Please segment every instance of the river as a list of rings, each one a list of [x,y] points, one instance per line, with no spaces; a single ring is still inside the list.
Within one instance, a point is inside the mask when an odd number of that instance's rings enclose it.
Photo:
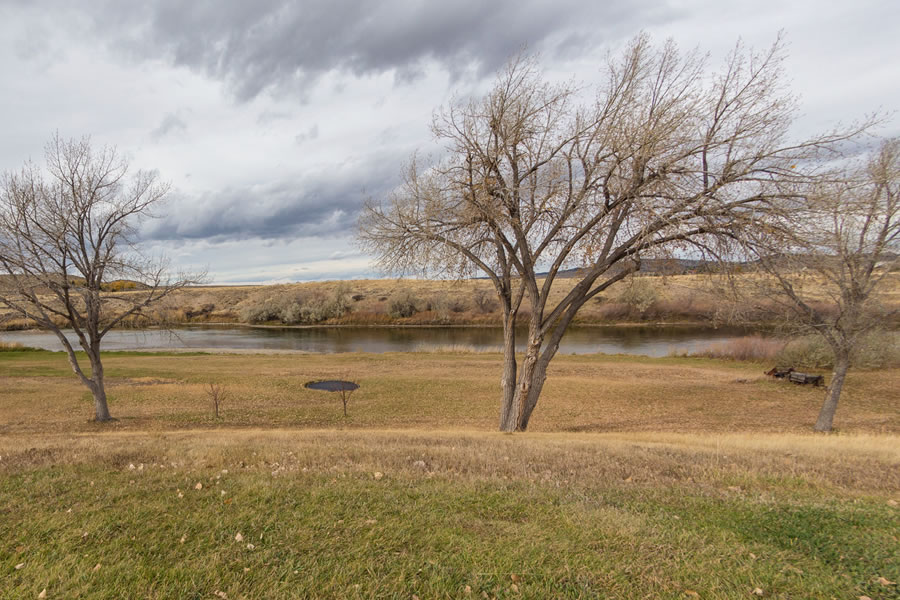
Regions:
[[[113,330],[104,338],[103,349],[108,350],[177,349],[295,350],[320,353],[353,352],[406,352],[455,347],[479,350],[499,350],[502,342],[502,329],[487,327],[325,327],[289,328],[222,326],[190,326],[169,331],[159,330]],[[572,326],[561,342],[560,353],[579,354],[595,353],[644,355],[656,357],[665,356],[673,352],[692,352],[714,343],[728,340],[748,333],[740,329],[684,326],[638,327],[634,326]],[[20,343],[24,345],[58,351],[63,348],[54,334],[43,331],[0,332],[0,341]],[[77,348],[77,340],[70,331],[68,336]],[[523,330],[519,341],[526,339]]]

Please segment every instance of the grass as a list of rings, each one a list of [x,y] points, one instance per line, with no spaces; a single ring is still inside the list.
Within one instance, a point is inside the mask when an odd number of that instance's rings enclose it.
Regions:
[[[45,588],[52,597],[216,598],[325,597],[373,598],[546,597],[687,598],[690,590],[705,598],[748,598],[756,587],[772,598],[889,597],[894,588],[877,583],[879,577],[897,581],[896,538],[900,514],[887,500],[897,491],[897,445],[882,436],[852,437],[841,459],[822,451],[812,436],[778,436],[775,448],[767,447],[766,437],[721,436],[717,449],[691,434],[661,441],[585,435],[531,434],[517,436],[431,431],[357,432],[192,431],[188,432],[48,436],[26,450],[4,443],[0,492],[4,513],[0,562],[6,570],[3,598],[34,597]]]
[[[204,427],[456,428],[492,431],[497,423],[500,368],[499,353],[441,353],[225,355],[183,355],[108,353],[104,361],[112,415],[121,419],[112,427],[121,430],[161,430]],[[632,431],[707,432],[766,431],[807,432],[812,426],[825,393],[820,389],[791,385],[764,377],[763,371],[772,365],[692,358],[654,359],[628,356],[572,355],[556,357],[531,426],[534,431]],[[0,396],[0,432],[94,431],[89,393],[74,377],[63,353],[3,353],[0,365],[6,388]],[[900,432],[896,390],[900,388],[900,369],[887,369],[876,372],[851,371],[835,423],[844,432]],[[303,388],[305,381],[340,378],[361,384],[350,400],[349,418],[343,419],[337,395]],[[209,383],[220,383],[229,394],[220,419],[215,421],[205,388]]]
[[[59,353],[0,352],[0,598],[35,598],[45,589],[47,598],[751,598],[758,587],[767,598],[896,598],[900,576],[897,533],[900,529],[900,443],[899,369],[851,373],[838,415],[839,435],[808,434],[824,393],[763,378],[761,364],[691,358],[652,359],[620,356],[559,356],[528,434],[495,434],[500,355],[454,351],[449,353],[305,355],[179,355],[112,353],[105,358],[114,424],[88,423],[92,404]],[[350,418],[343,420],[338,396],[301,387],[309,379],[350,378],[363,386],[350,398]],[[211,381],[225,385],[229,398],[215,421],[204,387]]]

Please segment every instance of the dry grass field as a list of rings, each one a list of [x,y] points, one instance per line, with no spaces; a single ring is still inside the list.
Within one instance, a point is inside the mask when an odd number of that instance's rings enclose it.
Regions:
[[[111,428],[151,430],[206,427],[242,427],[443,428],[491,431],[496,427],[499,399],[499,353],[438,352],[370,354],[155,354],[109,353],[104,361],[112,415],[120,419]],[[811,429],[824,394],[821,388],[795,386],[763,376],[769,365],[690,358],[653,359],[633,356],[573,355],[556,357],[530,428],[537,432],[802,432]],[[0,352],[0,374],[5,384],[0,396],[0,433],[94,430],[89,392],[74,378],[63,353]],[[842,432],[900,433],[900,369],[851,372],[835,423]],[[302,387],[307,381],[336,378],[357,381],[362,387],[351,396],[348,419],[342,417],[338,396]],[[228,394],[219,420],[214,419],[206,388],[209,383],[220,383]]]
[[[851,376],[837,416],[837,435],[809,434],[823,391],[766,380],[762,364],[704,359],[609,356],[559,356],[528,434],[495,434],[500,356],[477,353],[211,355],[109,354],[106,359],[114,424],[91,424],[91,401],[57,353],[23,351],[0,353],[0,598],[680,598],[897,598],[900,544],[900,370],[858,371]],[[337,377],[358,381],[344,420],[336,395],[304,389],[305,381]],[[219,382],[228,393],[217,421],[204,387]]]

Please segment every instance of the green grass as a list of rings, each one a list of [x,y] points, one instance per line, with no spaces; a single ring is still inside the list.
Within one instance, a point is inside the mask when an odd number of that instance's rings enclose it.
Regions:
[[[747,598],[758,587],[770,598],[891,597],[897,588],[878,584],[878,576],[895,582],[900,576],[896,536],[900,526],[900,511],[885,502],[885,491],[844,488],[811,476],[759,475],[750,469],[708,470],[660,483],[544,469],[561,468],[567,455],[589,460],[590,452],[617,451],[611,442],[543,440],[520,436],[529,462],[518,466],[484,450],[515,451],[520,444],[508,437],[439,436],[432,444],[403,434],[374,436],[361,456],[361,436],[350,440],[354,451],[331,447],[310,457],[308,444],[341,444],[338,437],[311,439],[286,434],[274,440],[240,438],[234,446],[220,433],[211,449],[197,451],[187,438],[147,438],[132,446],[112,443],[78,448],[69,465],[56,463],[64,448],[37,449],[14,456],[0,482],[3,585],[0,598],[32,598],[45,588],[54,598],[214,598],[217,591],[231,598],[449,598],[466,597],[527,598],[686,598],[691,590],[706,598]],[[449,460],[458,444],[483,457],[460,468]],[[376,480],[370,464],[384,464],[384,476]],[[544,454],[546,464],[534,466],[532,450]],[[411,464],[422,455],[426,468]],[[641,463],[625,459],[626,468]]]
[[[46,588],[46,598],[696,598],[751,598],[758,587],[766,598],[898,598],[897,586],[878,581],[900,582],[900,408],[896,401],[900,369],[851,373],[838,413],[836,436],[809,434],[824,391],[768,381],[760,364],[688,358],[651,359],[620,356],[561,356],[555,360],[529,434],[496,435],[499,355],[462,353],[299,355],[205,355],[110,353],[104,357],[114,424],[91,423],[91,398],[58,352],[0,352],[0,598],[35,598]],[[350,399],[350,418],[342,418],[338,396],[302,388],[306,380],[348,378],[363,385]],[[216,421],[205,392],[207,382],[221,383],[229,394]]]

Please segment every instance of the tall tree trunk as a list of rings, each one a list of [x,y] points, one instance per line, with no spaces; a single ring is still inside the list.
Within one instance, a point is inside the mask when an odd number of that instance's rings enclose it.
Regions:
[[[531,385],[521,411],[519,422],[517,428],[518,432],[527,430],[530,418],[541,394],[543,386],[546,380],[548,367],[551,360],[555,355],[559,346],[559,340],[551,341],[548,346],[544,349],[536,363],[533,371]]]
[[[582,299],[579,303],[573,305],[572,309],[563,314],[551,331],[550,336],[546,340],[546,344],[535,362],[531,375],[531,379],[527,395],[522,399],[523,403],[517,427],[518,432],[527,430],[530,418],[541,394],[546,379],[548,366],[558,351],[561,340],[578,309],[586,301]],[[541,337],[538,342],[538,350],[545,338]]]
[[[831,432],[835,413],[847,372],[850,364],[849,353],[845,352],[835,352],[835,363],[831,382],[826,392],[825,400],[823,404],[814,428],[815,431],[826,432]]]
[[[95,412],[95,420],[99,422],[110,421],[112,418],[109,412],[105,387],[104,372],[100,356],[99,344],[97,347],[90,348],[88,351],[92,371],[89,386],[93,395]]]
[[[546,298],[540,299],[537,293],[532,295],[533,314],[529,330],[529,338],[516,389],[516,396],[513,403],[518,408],[515,431],[526,431],[546,380],[549,363],[555,357],[562,339],[577,312],[596,292],[588,294],[590,289],[599,274],[585,279],[575,287],[580,288],[581,294],[573,299],[569,305],[552,325],[542,326],[542,314]],[[598,291],[603,290],[639,269],[639,263],[631,262],[626,268],[599,286]],[[514,431],[507,428],[503,431]],[[538,307],[540,311],[534,312]]]
[[[516,385],[513,403],[516,408],[515,419],[505,431],[524,431],[523,420],[528,400],[537,383],[536,392],[539,396],[543,382],[542,378],[535,377],[540,374],[538,368],[542,339],[530,334]],[[527,418],[524,424],[527,428]]]
[[[499,427],[500,431],[511,432],[516,429],[517,420],[520,410],[516,394],[516,383],[517,371],[516,348],[515,314],[505,314],[504,319],[504,366],[501,381],[502,396],[500,420]]]
[[[94,400],[95,412],[95,420],[102,422],[111,420],[106,397],[103,367],[100,357],[99,341],[92,344],[79,334],[81,347],[88,356],[91,366],[91,377],[87,377],[78,362],[74,348],[59,328],[51,325],[51,328],[57,336],[66,351],[68,360],[73,371],[91,392]]]

